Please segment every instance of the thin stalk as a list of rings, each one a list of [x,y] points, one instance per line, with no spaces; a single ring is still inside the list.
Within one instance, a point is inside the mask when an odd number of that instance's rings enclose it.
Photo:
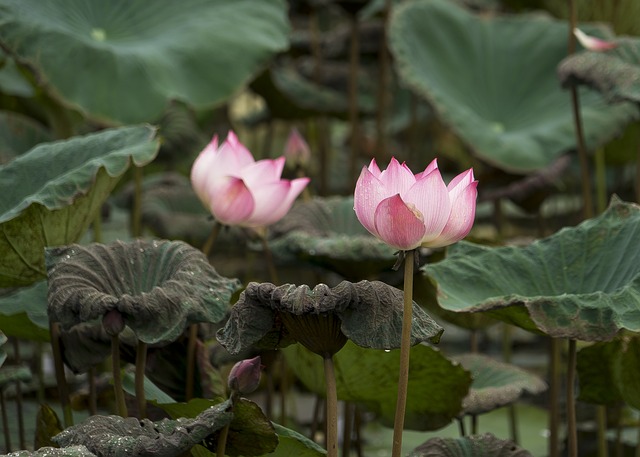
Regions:
[[[597,201],[596,199],[597,213],[599,214],[605,211],[607,204],[607,194],[606,171],[606,165],[604,148],[600,148],[595,152],[595,163],[596,189]]]
[[[281,352],[277,352],[275,357],[278,357],[280,361],[280,424],[286,427],[287,411],[287,394],[289,389],[288,378],[288,373],[286,361]]]
[[[201,250],[207,258],[210,256],[211,250],[220,232],[222,225],[217,222],[214,222],[211,232]]]
[[[11,440],[11,435],[9,427],[8,417],[6,407],[6,402],[5,398],[4,389],[0,389],[0,407],[2,416],[3,424],[3,432],[5,440],[6,452],[8,453],[12,451]]]
[[[502,351],[503,361],[506,363],[510,363],[512,358],[512,331],[513,327],[507,323],[503,323],[502,342]],[[515,405],[511,404],[508,408],[509,430],[510,440],[517,444],[519,440],[517,413]]]
[[[135,389],[139,413],[139,418],[143,419],[147,417],[147,407],[144,387],[147,353],[147,344],[139,340],[138,341],[136,355]]]
[[[309,436],[311,440],[315,440],[316,435],[318,430],[320,420],[320,416],[324,408],[324,399],[320,395],[316,395],[315,398],[313,411],[312,416],[312,421],[310,427],[310,436]]]
[[[226,446],[230,425],[231,424],[226,424],[221,431],[220,435],[219,435],[217,444],[216,453],[216,457],[224,457],[226,452]]]
[[[478,432],[478,415],[476,414],[472,414],[471,417],[471,435],[476,435]]]
[[[351,182],[355,183],[357,176],[357,170],[359,146],[359,118],[358,95],[359,52],[359,29],[357,17],[352,16],[351,21],[350,57],[349,64],[349,89],[348,93],[349,121],[351,128],[349,171],[349,178]]]
[[[333,357],[329,355],[324,357],[324,367],[326,390],[326,439],[327,457],[338,457],[338,411],[337,388],[335,376]]]
[[[119,339],[118,335],[111,336],[112,368],[114,390],[117,412],[121,417],[127,417],[128,415],[125,399],[122,383],[121,366],[120,360]]]
[[[560,424],[560,410],[559,406],[560,388],[561,345],[559,340],[555,338],[550,338],[550,352],[549,375],[549,429],[550,433],[549,438],[549,457],[560,457],[559,447],[560,441],[558,431]]]
[[[636,198],[636,202],[640,202],[640,137],[638,140],[637,152],[636,167],[636,179],[635,184]]]
[[[198,335],[198,324],[190,324],[189,329],[187,352],[187,359],[185,395],[185,401],[189,401],[194,397],[195,383],[195,375],[196,359]]]
[[[597,405],[596,408],[597,432],[598,446],[598,457],[608,457],[607,432],[607,419],[606,406],[602,405]]]
[[[568,444],[568,457],[577,457],[578,455],[577,428],[575,402],[575,386],[576,364],[576,341],[572,339],[569,342],[569,346],[567,368],[567,384],[566,388],[567,402],[567,422]]]
[[[133,237],[140,237],[142,233],[142,219],[141,215],[142,193],[142,184],[143,176],[142,167],[139,167],[133,164],[133,169],[134,191],[132,208],[131,213],[131,232]]]
[[[274,262],[272,252],[270,248],[268,243],[266,231],[260,231],[259,236],[262,244],[266,262],[267,266],[269,272],[270,280],[273,284],[278,285],[279,283],[279,279],[277,271]]]
[[[73,425],[73,417],[70,403],[68,386],[66,380],[59,339],[60,328],[58,323],[50,323],[50,333],[52,352],[54,363],[56,380],[58,387],[65,428],[67,428]]]
[[[361,434],[362,424],[362,414],[360,409],[356,404],[355,408],[354,421],[354,427],[356,439],[356,444],[355,442],[356,449],[356,453],[357,457],[364,457]]]
[[[22,386],[20,381],[16,381],[16,403],[18,420],[19,436],[19,441],[20,449],[25,449],[26,445],[24,424],[23,405],[23,401]],[[14,358],[15,362],[18,366],[22,364],[19,342],[17,339],[13,338],[12,343],[14,351]]]
[[[392,457],[400,457],[402,452],[402,436],[404,425],[408,384],[411,341],[411,337],[413,294],[413,272],[415,260],[415,250],[406,251],[404,275],[404,303],[400,361],[400,365],[398,385],[398,391],[394,427]]]
[[[39,404],[45,402],[45,392],[43,360],[43,353],[44,343],[40,342],[35,342],[35,356],[37,361],[35,369],[36,377],[38,381],[37,391],[37,395],[36,397]]]
[[[580,112],[580,105],[577,87],[573,84],[570,89],[572,110],[577,144],[577,149],[579,157],[581,172],[582,195],[584,204],[583,213],[585,219],[591,218],[593,214],[591,176],[589,170],[589,160],[585,143]],[[573,31],[577,25],[577,8],[574,0],[569,0],[570,20],[568,46],[568,55],[575,53],[576,41]]]
[[[475,354],[479,352],[478,331],[477,329],[472,329],[470,332],[470,352]]]
[[[96,375],[96,367],[91,367],[88,372],[89,390],[89,396],[88,403],[89,415],[97,415],[97,398]]]
[[[351,445],[352,427],[352,423],[354,408],[353,404],[350,402],[345,402],[343,412],[343,436],[342,457],[349,457],[350,453]]]
[[[466,430],[464,420],[464,416],[457,418],[460,437],[462,437],[466,436]]]

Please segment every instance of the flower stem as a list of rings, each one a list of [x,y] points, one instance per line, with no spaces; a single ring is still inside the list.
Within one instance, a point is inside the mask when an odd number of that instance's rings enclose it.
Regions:
[[[404,275],[404,303],[400,361],[397,402],[395,415],[392,454],[392,457],[400,457],[402,450],[402,436],[404,425],[408,385],[411,339],[411,335],[413,295],[413,272],[415,257],[415,250],[406,252]]]
[[[112,369],[114,388],[114,392],[116,403],[117,411],[120,416],[126,418],[128,414],[122,384],[121,366],[120,362],[119,339],[118,335],[111,336],[112,362]]]
[[[214,222],[211,232],[201,250],[207,258],[209,256],[212,248],[220,232],[221,226],[218,222]]]
[[[219,457],[224,457],[226,450],[226,444],[230,425],[226,424],[221,431],[217,441],[216,456]]]
[[[136,358],[135,388],[137,403],[138,401],[139,418],[143,419],[147,417],[147,409],[145,392],[144,387],[144,382],[146,365],[147,351],[147,344],[139,340],[137,345]]]
[[[274,262],[272,252],[269,246],[266,232],[259,231],[259,235],[263,248],[271,282],[275,285],[279,285],[279,278]]]
[[[66,380],[60,345],[60,324],[56,323],[50,323],[50,329],[52,352],[54,363],[56,380],[58,387],[61,405],[63,412],[64,422],[65,428],[69,427],[73,425],[73,417],[70,403],[68,387]]]
[[[134,193],[131,214],[131,233],[134,238],[142,236],[142,218],[141,214],[142,196],[142,184],[143,176],[142,167],[139,167],[134,164],[133,165]]]
[[[337,388],[336,382],[333,357],[329,355],[324,356],[324,367],[326,390],[326,431],[327,457],[338,457],[338,411]]]
[[[548,457],[559,457],[560,453],[559,448],[559,437],[558,430],[560,426],[560,409],[559,404],[560,392],[561,348],[560,340],[555,338],[550,338],[550,352],[549,375],[549,429],[550,433],[549,438],[549,446]]]
[[[569,346],[567,368],[567,384],[566,388],[567,402],[567,423],[568,445],[568,457],[578,457],[577,431],[575,401],[575,386],[576,364],[576,340],[570,338],[569,342]]]

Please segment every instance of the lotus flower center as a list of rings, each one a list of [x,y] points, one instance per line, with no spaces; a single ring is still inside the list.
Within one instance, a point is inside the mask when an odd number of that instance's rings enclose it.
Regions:
[[[409,210],[415,215],[417,219],[424,222],[424,218],[422,214],[413,203],[408,202],[404,202]]]

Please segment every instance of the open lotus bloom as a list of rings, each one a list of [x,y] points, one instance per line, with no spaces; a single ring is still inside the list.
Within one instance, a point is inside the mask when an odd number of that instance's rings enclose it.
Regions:
[[[375,236],[391,246],[401,250],[411,250],[421,246],[426,247],[439,247],[451,244],[463,238],[469,233],[475,218],[477,191],[477,184],[471,168],[457,176],[446,186],[437,166],[437,161],[433,160],[423,172],[414,175],[405,163],[401,164],[393,157],[387,169],[381,172],[374,158],[368,167],[364,167],[356,184],[354,199],[354,209],[359,220],[365,228]]]
[[[617,43],[610,41],[603,40],[599,38],[589,35],[583,32],[579,28],[574,28],[573,32],[576,37],[582,46],[586,49],[592,51],[605,51],[617,47]]]
[[[218,147],[218,140],[216,135],[200,154],[192,166],[191,175],[192,185],[197,195],[221,224],[249,227],[263,227],[275,223],[287,213],[295,200],[309,182],[308,177],[291,180],[280,179],[286,158],[255,160],[250,152],[237,138],[232,130],[223,144]]]

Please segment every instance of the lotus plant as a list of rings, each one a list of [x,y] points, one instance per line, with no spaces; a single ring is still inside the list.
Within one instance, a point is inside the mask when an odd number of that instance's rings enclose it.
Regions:
[[[368,166],[363,168],[356,184],[354,196],[354,209],[359,220],[370,233],[400,251],[399,263],[407,255],[404,272],[404,310],[402,330],[400,368],[392,453],[393,457],[400,457],[406,404],[409,366],[412,311],[413,267],[417,247],[443,247],[462,239],[470,232],[475,216],[477,193],[477,185],[472,168],[456,176],[447,186],[444,182],[435,159],[421,172],[414,175],[407,165],[392,158],[388,168],[381,172],[374,158]]]

